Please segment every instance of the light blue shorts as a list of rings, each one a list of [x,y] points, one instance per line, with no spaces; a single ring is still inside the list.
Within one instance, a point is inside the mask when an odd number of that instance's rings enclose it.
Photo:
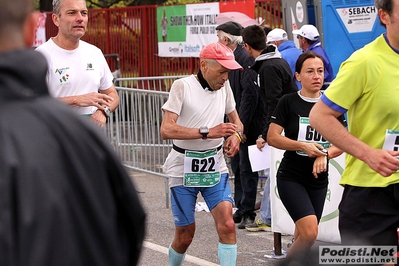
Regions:
[[[228,174],[222,174],[220,182],[216,185],[211,187],[193,187],[177,186],[171,188],[171,199],[172,213],[174,218],[174,222],[176,226],[186,226],[191,224],[195,222],[195,207],[198,193],[200,192],[206,203],[210,211],[219,203],[223,201],[229,201],[233,204],[234,203],[230,186],[229,181]]]

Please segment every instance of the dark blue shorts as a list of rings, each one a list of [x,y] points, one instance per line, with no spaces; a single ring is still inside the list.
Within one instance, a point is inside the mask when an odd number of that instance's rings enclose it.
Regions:
[[[186,226],[191,224],[195,222],[195,207],[198,193],[200,192],[206,203],[210,211],[219,203],[223,201],[229,201],[233,204],[234,203],[230,186],[229,181],[228,174],[222,174],[220,182],[216,185],[211,187],[193,187],[177,186],[171,188],[171,199],[172,211],[174,219],[175,226]]]

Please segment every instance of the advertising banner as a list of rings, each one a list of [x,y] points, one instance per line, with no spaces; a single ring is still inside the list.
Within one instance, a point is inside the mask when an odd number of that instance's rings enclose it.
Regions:
[[[222,12],[233,11],[238,11],[248,15],[253,19],[254,7],[253,1],[246,2],[218,3],[217,2],[211,3],[192,4],[175,6],[163,6],[157,7],[158,49],[158,55],[161,57],[198,57],[202,47],[210,43],[218,41],[216,28],[218,25],[215,18]]]

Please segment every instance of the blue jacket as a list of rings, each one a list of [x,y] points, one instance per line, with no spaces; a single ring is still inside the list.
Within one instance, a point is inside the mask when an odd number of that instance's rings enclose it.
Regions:
[[[296,47],[294,42],[290,40],[288,40],[284,42],[279,46],[278,45],[278,50],[280,51],[282,58],[286,60],[291,68],[292,73],[293,77],[295,73],[295,68],[296,62],[298,58],[302,53],[302,51]]]
[[[288,63],[292,72],[292,76],[299,90],[301,89],[301,83],[295,79],[295,70],[296,62],[298,58],[302,53],[302,50],[298,49],[293,41],[289,40],[288,40],[284,42],[278,47],[279,52],[280,52],[283,59],[285,59]]]
[[[334,79],[334,75],[332,67],[329,59],[324,49],[322,48],[320,40],[318,40],[310,46],[307,50],[308,51],[312,51],[318,54],[324,59],[325,69],[324,78],[324,82],[330,82]]]

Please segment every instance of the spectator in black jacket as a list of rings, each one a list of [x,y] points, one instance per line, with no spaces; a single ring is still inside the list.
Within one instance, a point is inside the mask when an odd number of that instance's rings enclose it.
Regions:
[[[266,111],[265,106],[259,94],[259,88],[256,82],[257,77],[255,72],[248,68],[254,64],[254,59],[249,56],[245,50],[240,44],[242,43],[241,30],[244,28],[239,24],[235,22],[227,22],[217,26],[219,42],[227,46],[234,51],[235,60],[243,67],[243,70],[234,70],[229,72],[229,80],[234,96],[236,103],[236,109],[244,126],[244,130],[243,135],[246,142],[241,144],[239,153],[231,159],[231,166],[235,177],[234,182],[234,199],[237,210],[233,216],[235,223],[240,223],[237,229],[244,229],[247,224],[253,223],[256,216],[255,210],[254,210],[256,198],[258,178],[258,172],[253,172],[250,163],[248,153],[248,146],[256,144],[257,136],[262,133],[266,125]]]
[[[255,59],[255,63],[251,68],[258,73],[258,84],[260,88],[260,94],[263,101],[266,105],[266,124],[262,133],[256,141],[257,146],[260,151],[265,146],[267,133],[271,118],[271,116],[275,109],[280,98],[284,95],[298,90],[293,78],[289,64],[282,57],[276,46],[272,45],[266,45],[266,33],[270,32],[268,28],[263,29],[261,26],[253,25],[245,28],[241,34],[243,38],[244,47],[249,55]],[[263,198],[262,203],[260,217],[255,223],[249,224],[246,227],[247,230],[252,231],[267,230],[270,226],[271,220],[270,207],[268,211],[270,203],[267,198]],[[263,197],[267,197],[270,192],[270,181],[268,177]]]
[[[276,46],[272,45],[266,45],[266,36],[264,31],[259,25],[253,25],[245,28],[241,34],[243,38],[244,46],[249,55],[255,59],[255,63],[251,68],[258,73],[258,84],[260,88],[260,94],[263,100],[266,104],[267,112],[267,123],[261,138],[257,141],[257,145],[260,150],[265,145],[268,126],[269,126],[271,116],[275,109],[280,98],[285,94],[299,91],[292,77],[290,66],[282,57]]]
[[[0,265],[46,266],[50,265],[65,266],[85,266],[89,265],[104,266],[116,265],[121,266],[132,266],[137,265],[145,234],[145,213],[134,185],[102,131],[84,117],[78,115],[64,104],[50,97],[46,83],[47,63],[43,55],[29,48],[34,40],[39,12],[33,13],[33,0],[0,0],[0,195]]]

